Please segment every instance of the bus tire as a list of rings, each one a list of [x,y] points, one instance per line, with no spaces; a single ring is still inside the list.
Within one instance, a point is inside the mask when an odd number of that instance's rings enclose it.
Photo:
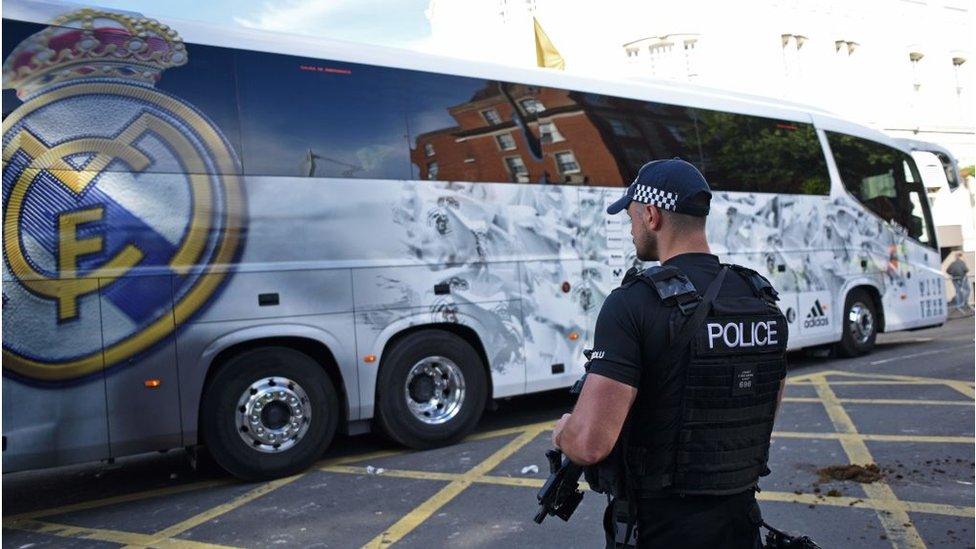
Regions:
[[[844,357],[857,357],[868,353],[873,349],[878,331],[878,314],[874,301],[866,291],[859,289],[855,289],[846,296],[842,322],[842,339],[836,346],[837,355]]]
[[[235,356],[225,363],[209,382],[201,407],[201,434],[204,442],[218,464],[234,476],[249,481],[263,480],[287,476],[304,470],[320,458],[335,435],[339,414],[339,400],[333,384],[321,366],[306,354],[286,347],[264,347],[250,350]]]
[[[487,398],[487,380],[482,360],[476,350],[459,336],[440,330],[428,330],[410,334],[395,343],[383,359],[378,379],[377,421],[383,432],[391,439],[410,448],[423,449],[453,444],[471,432],[477,424],[485,407]]]

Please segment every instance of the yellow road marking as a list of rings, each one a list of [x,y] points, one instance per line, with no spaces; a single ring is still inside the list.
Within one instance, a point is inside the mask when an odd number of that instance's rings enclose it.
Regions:
[[[865,440],[891,442],[929,443],[974,444],[976,438],[969,436],[948,436],[914,435],[874,434],[823,432],[806,432],[774,431],[772,434],[773,438],[790,438],[836,440]]]
[[[462,492],[476,480],[490,471],[500,463],[530,442],[541,433],[549,428],[552,422],[545,422],[544,426],[538,424],[533,428],[525,431],[457,479],[451,482],[384,531],[364,545],[365,548],[375,548],[386,547],[400,540],[426,520],[435,512]]]
[[[327,467],[333,465],[338,465],[360,461],[370,460],[396,456],[405,454],[411,451],[408,449],[398,449],[396,450],[384,450],[355,455],[332,458],[324,460],[318,463],[317,466],[322,467]]]
[[[899,502],[893,491],[882,479],[874,483],[862,484],[863,488],[869,499],[884,502],[891,502],[893,509],[878,509],[876,514],[885,530],[889,539],[894,547],[905,547],[922,548],[926,546],[907,513],[902,507],[894,508]],[[826,377],[813,378],[814,386],[836,430],[840,433],[858,435],[857,428],[828,384]],[[839,439],[851,463],[866,464],[875,463],[863,438],[847,437]]]
[[[855,398],[839,398],[839,402],[846,404],[874,404],[897,405],[922,405],[943,406],[947,405],[968,406],[973,406],[975,403],[965,400],[924,400],[902,399],[877,399]],[[784,397],[782,402],[821,403],[821,399],[814,397]]]
[[[819,377],[826,375],[834,375],[842,377],[847,377],[860,378],[874,380],[888,380],[917,381],[921,382],[946,384],[951,383],[967,383],[971,386],[973,383],[962,380],[916,376],[896,374],[867,374],[854,372],[836,371],[833,371],[816,376]],[[830,381],[831,386],[836,382]]]
[[[877,500],[845,496],[831,497],[810,493],[796,494],[792,492],[783,492],[762,490],[757,497],[761,500],[803,504],[828,505],[842,507],[855,507],[891,511],[904,511],[964,517],[975,517],[974,508],[932,503],[895,500]],[[486,475],[472,479],[466,479],[465,474],[393,469],[384,470],[383,476],[421,480],[444,481],[448,482],[470,480],[471,483],[537,489],[544,484],[544,479],[529,477],[507,477]],[[348,466],[334,466],[322,469],[328,472],[359,475],[368,474],[365,468]],[[584,481],[579,486],[584,490],[590,489]]]
[[[178,494],[186,492],[223,486],[233,484],[232,480],[214,480],[212,481],[205,481],[164,488],[105,498],[67,505],[9,516],[3,518],[3,524],[5,528],[9,521],[17,521],[25,519],[34,519],[49,516],[85,510],[122,503],[126,503],[156,497]]]
[[[946,385],[966,396],[972,399],[976,397],[976,392],[971,384],[964,382],[958,381],[953,382],[947,382]]]
[[[866,380],[860,381],[831,381],[830,385],[847,386],[859,386],[882,385],[941,385],[945,383],[937,380],[932,381],[920,380]],[[806,386],[816,386],[816,381],[797,381],[792,383],[793,385]]]
[[[557,422],[553,420],[549,420],[516,427],[504,428],[471,435],[464,440],[469,441],[473,441],[494,438],[501,436],[513,434],[522,433],[528,430],[551,430]]]
[[[213,549],[228,548],[228,546],[184,540],[158,539],[154,536],[145,534],[93,528],[80,527],[46,522],[30,519],[22,519],[8,524],[4,523],[4,528],[56,536],[62,538],[95,540],[121,544],[134,547],[182,547],[188,549]]]
[[[153,534],[157,540],[171,538],[210,520],[233,510],[268,493],[302,478],[303,474],[299,474],[265,483],[241,495],[226,503],[214,507]]]

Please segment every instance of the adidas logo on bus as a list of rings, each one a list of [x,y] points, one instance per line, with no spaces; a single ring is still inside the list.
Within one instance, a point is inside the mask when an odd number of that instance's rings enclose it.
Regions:
[[[820,300],[815,300],[815,302],[804,321],[803,327],[808,328],[825,326],[829,324],[829,319],[825,313],[825,309],[819,301]]]

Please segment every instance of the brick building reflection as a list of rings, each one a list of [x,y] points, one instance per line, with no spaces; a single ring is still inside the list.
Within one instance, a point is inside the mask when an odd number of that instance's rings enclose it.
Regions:
[[[521,182],[618,186],[633,179],[638,168],[649,159],[673,157],[673,151],[686,149],[685,137],[692,122],[685,109],[634,100],[611,98],[593,94],[517,84],[505,84],[504,93],[497,82],[489,82],[465,103],[448,107],[448,112],[457,125],[418,135],[410,159],[418,169],[420,179],[470,181]],[[534,137],[541,142],[541,160],[532,153],[528,141]],[[530,135],[526,135],[513,110],[517,108]]]

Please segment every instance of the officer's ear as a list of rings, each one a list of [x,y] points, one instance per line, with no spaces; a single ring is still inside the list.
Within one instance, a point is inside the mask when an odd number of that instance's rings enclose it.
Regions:
[[[660,229],[663,215],[661,210],[656,206],[648,204],[644,204],[641,208],[642,219],[647,228],[655,231]]]

